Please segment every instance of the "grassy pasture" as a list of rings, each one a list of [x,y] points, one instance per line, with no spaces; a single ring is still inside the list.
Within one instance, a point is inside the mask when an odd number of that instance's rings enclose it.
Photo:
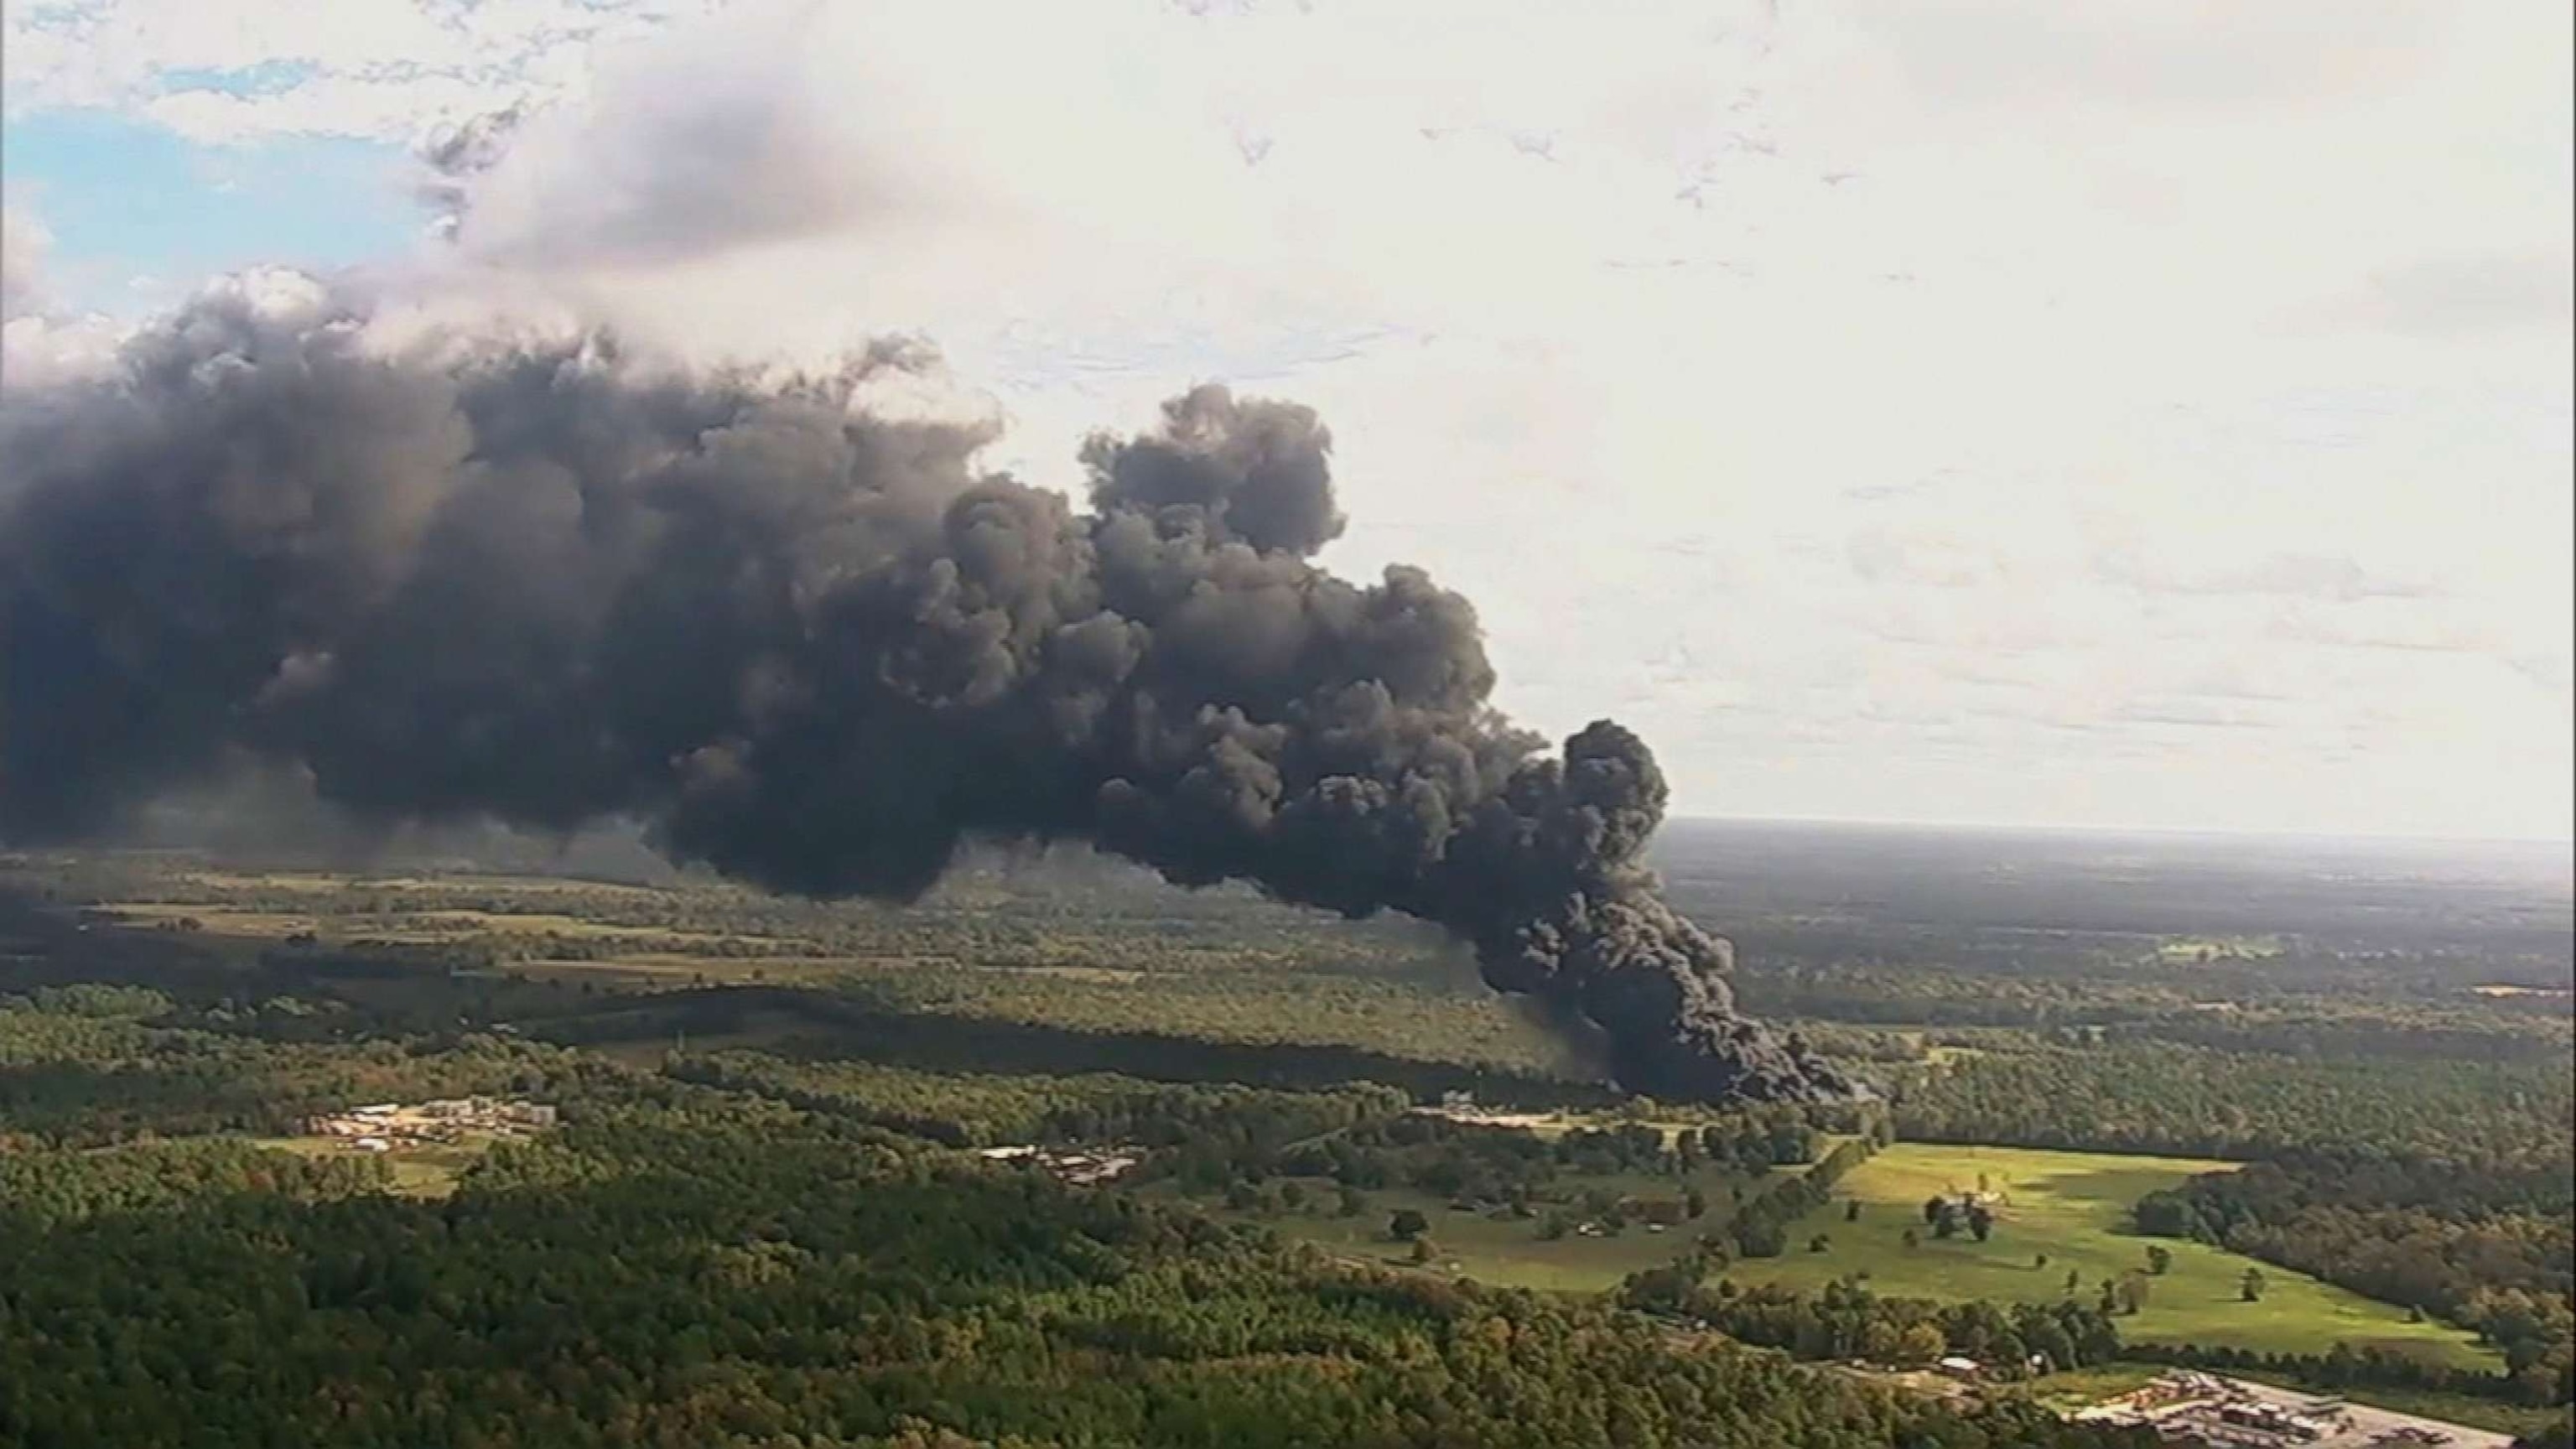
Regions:
[[[457,1181],[491,1144],[488,1138],[470,1137],[458,1143],[398,1144],[382,1155],[393,1176],[392,1191],[399,1196],[442,1199],[454,1191]],[[353,1156],[356,1151],[338,1139],[296,1136],[253,1139],[255,1145],[310,1157]]]
[[[2053,1301],[2064,1294],[2070,1270],[2088,1302],[2108,1279],[2144,1266],[2151,1243],[2173,1253],[2170,1271],[2150,1280],[2148,1302],[2138,1314],[2118,1321],[2130,1341],[2230,1345],[2261,1351],[2322,1353],[2338,1340],[2414,1353],[2436,1361],[2492,1370],[2497,1360],[2464,1333],[2432,1322],[2408,1323],[2402,1309],[2207,1245],[2139,1236],[2125,1227],[2129,1206],[2146,1193],[2232,1164],[2202,1160],[1976,1146],[1900,1143],[1877,1155],[1838,1184],[1834,1201],[1793,1225],[1782,1257],[1739,1261],[1728,1272],[1740,1282],[1780,1282],[1811,1291],[1849,1274],[1864,1273],[1879,1294],[1946,1300]],[[1931,1195],[1975,1189],[1980,1173],[2001,1197],[1991,1241],[1934,1240],[1920,1210]],[[2239,1283],[2247,1267],[2259,1267],[2266,1285],[2260,1302],[2242,1302]],[[1827,1252],[1806,1250],[1816,1234],[1830,1235]],[[1846,1202],[1862,1202],[1860,1219],[1846,1222]],[[1918,1234],[1918,1247],[1902,1246],[1908,1228]]]
[[[1714,1208],[1705,1222],[1685,1222],[1658,1234],[1633,1223],[1615,1237],[1592,1238],[1569,1234],[1552,1242],[1538,1238],[1536,1221],[1454,1211],[1436,1194],[1393,1187],[1368,1192],[1368,1210],[1354,1218],[1335,1215],[1335,1185],[1324,1179],[1303,1180],[1312,1205],[1304,1212],[1258,1217],[1231,1213],[1203,1201],[1200,1206],[1217,1216],[1262,1223],[1286,1237],[1310,1243],[1338,1256],[1384,1265],[1449,1271],[1493,1285],[1553,1291],[1600,1292],[1615,1288],[1629,1274],[1671,1261],[1720,1216]],[[1413,1264],[1410,1244],[1391,1240],[1386,1229],[1393,1211],[1410,1207],[1425,1215],[1436,1256],[1429,1264]],[[1595,1179],[1575,1179],[1582,1185],[1593,1185]],[[1604,1178],[1601,1185],[1625,1186]]]

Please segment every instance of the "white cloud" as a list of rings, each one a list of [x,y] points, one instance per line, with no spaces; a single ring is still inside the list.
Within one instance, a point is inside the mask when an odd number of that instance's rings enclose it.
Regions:
[[[0,320],[11,319],[37,307],[41,293],[39,277],[45,254],[51,244],[50,233],[19,207],[0,208]]]
[[[76,48],[18,53],[33,11],[11,9],[11,98],[113,94],[206,137],[300,128],[398,136],[530,93],[559,98],[479,180],[452,269],[613,317],[679,349],[816,354],[881,330],[925,330],[1015,418],[998,461],[1066,482],[1075,438],[1211,373],[1318,404],[1335,428],[1353,521],[1338,567],[1417,558],[1480,601],[1512,708],[1555,730],[1616,707],[1658,743],[1692,810],[2563,835],[2570,792],[2568,351],[2569,19],[2542,6],[2305,0],[2249,26],[2240,7],[2030,0],[1511,8],[1459,0],[1247,6],[758,5],[625,47],[646,9],[531,0],[461,9],[354,0],[314,33],[289,35],[305,5],[212,6],[170,34],[125,0]],[[170,95],[167,69],[288,57],[314,74],[273,96]]]
[[[441,121],[456,121],[521,100],[577,93],[598,45],[645,35],[674,20],[707,13],[719,0],[249,0],[6,0],[0,7],[0,66],[10,115],[55,106],[110,106],[134,109],[198,141],[232,143],[291,133],[408,141]]]
[[[49,232],[22,202],[0,207],[0,387],[14,388],[46,385],[96,373],[110,362],[122,330],[105,318],[92,315],[66,316],[54,305],[45,281],[45,260],[54,243]]]

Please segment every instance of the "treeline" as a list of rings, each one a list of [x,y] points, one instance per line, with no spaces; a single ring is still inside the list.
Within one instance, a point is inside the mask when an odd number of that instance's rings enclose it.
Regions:
[[[1682,1317],[1746,1343],[1783,1350],[1802,1360],[1861,1360],[1878,1364],[1924,1365],[1948,1354],[1973,1358],[1995,1378],[2008,1380],[2112,1361],[2122,1356],[2124,1346],[2112,1321],[2094,1306],[2074,1302],[1997,1304],[1983,1301],[1947,1304],[1877,1294],[1858,1278],[1839,1279],[1813,1295],[1775,1284],[1744,1288],[1723,1276],[1709,1281],[1716,1267],[1703,1256],[1630,1276],[1620,1291],[1620,1302],[1645,1312]]]
[[[2297,974],[2298,965],[2267,958],[2217,967],[2122,964],[2043,975],[1989,974],[1903,963],[1886,966],[1758,964],[1743,972],[1743,994],[1750,1005],[1767,1014],[1817,1018],[1863,1027],[2000,1028],[2314,1056],[2563,1059],[2576,1044],[2576,1019],[2565,996],[2476,995],[2456,981],[2428,985],[2418,976],[2380,978],[2357,966],[2322,990]]]
[[[0,1139],[60,1147],[90,1147],[129,1141],[145,1134],[293,1134],[311,1114],[360,1102],[479,1094],[543,1095],[582,1077],[612,1070],[608,1063],[545,1046],[482,1035],[441,1044],[384,1040],[315,1044],[282,1043],[204,1029],[157,1024],[173,1015],[171,1002],[155,992],[119,987],[77,987],[0,999]]]
[[[1550,1137],[1522,1128],[1418,1111],[1372,1120],[1302,1143],[1271,1159],[1237,1164],[1293,1176],[1325,1177],[1351,1188],[1414,1187],[1442,1195],[1460,1206],[1503,1202],[1523,1207],[1565,1179],[1629,1175],[1665,1179],[1678,1191],[1705,1172],[1749,1180],[1783,1167],[1813,1164],[1827,1139],[1813,1112],[1788,1105],[1731,1111],[1699,1111],[1687,1123],[1633,1122],[1574,1128]]]
[[[388,1165],[380,1156],[314,1157],[262,1147],[237,1139],[211,1138],[138,1143],[107,1149],[23,1147],[0,1151],[0,1215],[41,1226],[102,1214],[163,1210],[196,1200],[236,1194],[265,1194],[296,1202],[315,1202],[383,1191],[394,1181]]]
[[[1275,968],[1138,972],[1111,951],[1087,964],[1038,969],[994,969],[986,958],[970,957],[967,964],[881,965],[864,973],[864,1001],[909,1016],[934,1014],[1097,1033],[1146,1033],[1214,1044],[1283,1047],[1339,1045],[1389,1057],[1531,1074],[1560,1074],[1569,1058],[1562,1040],[1488,995],[1396,977],[1308,971],[1298,959],[1280,960]]]
[[[1443,1196],[1461,1208],[1504,1202],[1525,1208],[1565,1175],[1631,1172],[1669,1176],[1675,1163],[1662,1128],[1641,1125],[1579,1130],[1551,1140],[1522,1128],[1460,1121],[1436,1114],[1407,1112],[1297,1145],[1268,1160],[1208,1164],[1259,1180],[1266,1174],[1326,1178],[1353,1190],[1412,1187]],[[1206,1173],[1183,1172],[1184,1186],[1204,1187]]]
[[[2566,1063],[2576,1040],[2576,1020],[2566,1015],[2563,1003],[2552,1013],[2508,1004],[2493,1008],[2282,1010],[2270,1012],[2195,1012],[2183,1017],[2113,1026],[2103,1034],[2113,1040],[2158,1040],[2236,1052],[2268,1052],[2307,1057],[2381,1061],[2411,1058],[2442,1058]]]
[[[312,1204],[227,1192],[145,1208],[46,1220],[0,1208],[0,1442],[56,1449],[100,1444],[251,1445],[705,1446],[709,1449],[1014,1446],[1018,1449],[1280,1449],[1325,1444],[1365,1449],[1677,1449],[1681,1446],[1962,1449],[2137,1443],[2017,1404],[1968,1411],[1805,1372],[1779,1358],[1549,1297],[1331,1264],[1317,1254],[1120,1195],[1065,1192],[1035,1176],[947,1164],[856,1124],[677,1082],[587,1097],[581,1120],[545,1140],[497,1148],[445,1203],[372,1196]]]
[[[1863,1163],[1889,1140],[1884,1131],[1842,1142],[1805,1173],[1774,1180],[1738,1209],[1729,1225],[1729,1233],[1740,1257],[1774,1257],[1786,1250],[1789,1227],[1815,1209],[1829,1202],[1838,1180]]]
[[[1411,1099],[1399,1089],[1364,1083],[1318,1091],[1276,1090],[1229,1084],[1172,1084],[1108,1074],[1067,1077],[942,1074],[855,1061],[798,1062],[751,1051],[673,1057],[662,1070],[672,1078],[770,1098],[958,1147],[1016,1144],[1122,1143],[1228,1154],[1257,1151],[1403,1113]]]
[[[2141,1200],[2134,1213],[2141,1231],[2217,1244],[2470,1327],[2504,1353],[2514,1394],[2527,1403],[2554,1403],[2576,1398],[2576,1189],[2565,1166],[2497,1168],[2457,1162],[2392,1159],[2339,1152],[2309,1152],[2229,1173],[2204,1175]]]
[[[2576,1122],[2576,1088],[2562,1063],[2447,1061],[2325,1061],[2147,1043],[2114,1043],[2093,1047],[1982,1054],[1912,1073],[1893,1102],[1897,1131],[1908,1140],[2165,1153],[2248,1160],[2291,1156],[2323,1142],[2359,1153],[2537,1167],[2565,1163]]]
[[[1426,1100],[1454,1090],[1531,1106],[1601,1107],[1622,1100],[1603,1084],[1443,1060],[1398,1056],[1330,1043],[1209,1041],[1148,1031],[1078,1030],[1050,1024],[943,1014],[918,1014],[858,990],[824,992],[753,986],[682,992],[603,1002],[577,1015],[525,1023],[530,1034],[574,1046],[608,1046],[707,1039],[749,1029],[789,1038],[800,1049],[942,1073],[977,1073],[1006,1062],[1016,1071],[1062,1076],[1111,1073],[1165,1082],[1238,1082],[1278,1088],[1319,1089],[1355,1082],[1383,1082]]]

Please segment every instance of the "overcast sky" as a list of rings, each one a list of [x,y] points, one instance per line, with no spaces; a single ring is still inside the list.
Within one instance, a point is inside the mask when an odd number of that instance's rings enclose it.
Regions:
[[[1325,559],[1346,573],[1417,561],[1480,603],[1510,711],[1556,734],[1609,712],[1651,739],[1691,814],[2564,838],[2571,803],[2571,40],[2568,6],[2534,1],[1786,0],[1684,5],[1312,0],[1308,3],[731,4],[598,0],[5,0],[7,364],[13,382],[93,362],[118,329],[227,267],[362,268],[390,290],[574,310],[692,353],[822,355],[876,332],[923,330],[1015,429],[992,462],[1060,483],[1087,428],[1142,425],[1156,400],[1204,377],[1316,404],[1333,426],[1350,531]],[[440,129],[518,103],[532,116],[470,184],[454,241],[433,239],[411,152]]]

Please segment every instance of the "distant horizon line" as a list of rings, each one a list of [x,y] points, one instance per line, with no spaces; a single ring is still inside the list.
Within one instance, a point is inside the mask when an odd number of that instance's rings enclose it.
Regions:
[[[2158,836],[2200,840],[2217,839],[2398,845],[2503,847],[2576,851],[2576,837],[2435,835],[2394,832],[2232,828],[2215,826],[2109,825],[1783,815],[1735,815],[1683,812],[1668,816],[1668,825],[1805,826],[1862,830],[1895,830],[1995,834],[2043,834],[2129,837]]]

